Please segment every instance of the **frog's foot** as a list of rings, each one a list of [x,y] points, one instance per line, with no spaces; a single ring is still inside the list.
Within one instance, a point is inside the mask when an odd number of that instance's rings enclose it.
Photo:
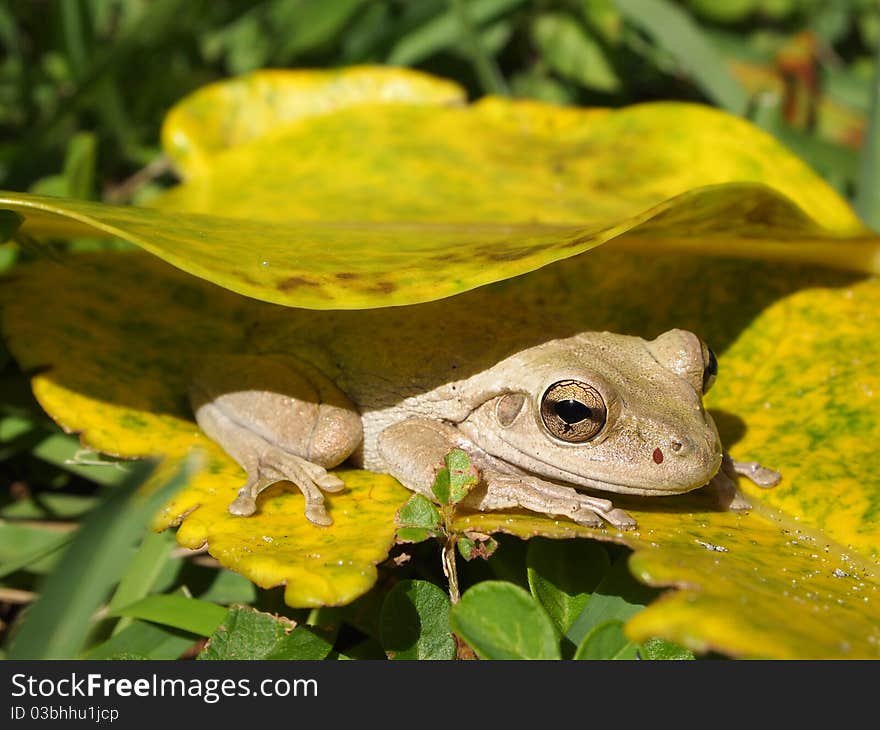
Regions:
[[[764,488],[770,488],[777,485],[781,480],[781,473],[767,468],[756,462],[735,462],[726,452],[723,456],[721,467],[719,471],[706,487],[709,491],[713,492],[721,510],[744,511],[752,508],[752,504],[739,490],[737,484],[738,475],[745,476],[758,486]]]
[[[732,467],[735,473],[746,477],[758,486],[764,488],[770,488],[778,485],[781,480],[782,476],[779,472],[765,467],[756,462],[739,462],[731,460]]]
[[[484,471],[482,477],[485,489],[475,490],[474,499],[479,510],[491,510],[520,507],[542,514],[567,517],[584,526],[595,528],[602,527],[606,522],[619,529],[626,530],[636,528],[636,521],[624,511],[613,507],[609,500],[591,496],[571,488],[527,476]]]
[[[230,513],[242,516],[252,515],[256,510],[256,498],[262,491],[279,482],[291,482],[302,492],[306,502],[305,515],[312,523],[323,526],[332,524],[332,520],[325,509],[323,492],[333,493],[344,489],[344,482],[319,465],[280,449],[271,446],[261,453],[258,465],[248,471],[248,481],[239,491],[237,497],[229,506]]]
[[[722,469],[715,475],[705,487],[714,497],[720,509],[724,511],[746,511],[752,508],[751,502],[739,491],[735,479],[726,471]]]

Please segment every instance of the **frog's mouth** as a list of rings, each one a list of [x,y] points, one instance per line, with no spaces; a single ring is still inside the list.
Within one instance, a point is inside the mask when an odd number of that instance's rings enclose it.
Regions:
[[[535,476],[569,486],[582,487],[599,491],[642,496],[661,496],[682,494],[690,492],[705,486],[720,471],[723,453],[718,452],[712,462],[703,470],[694,470],[689,479],[653,486],[649,475],[638,481],[613,481],[587,477],[568,470],[558,465],[540,461],[536,464],[546,467],[546,471],[540,468],[531,470],[527,468],[523,470]]]

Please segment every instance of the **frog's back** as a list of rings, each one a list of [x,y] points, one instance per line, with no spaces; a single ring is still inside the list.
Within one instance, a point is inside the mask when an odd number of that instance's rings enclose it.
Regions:
[[[364,413],[409,405],[417,410],[424,397],[484,370],[517,351],[549,338],[540,326],[528,328],[520,320],[515,327],[509,320],[499,322],[485,309],[472,309],[457,298],[409,307],[355,311],[321,311],[279,310],[277,316],[263,321],[251,337],[259,351],[292,354],[317,367],[339,386]]]

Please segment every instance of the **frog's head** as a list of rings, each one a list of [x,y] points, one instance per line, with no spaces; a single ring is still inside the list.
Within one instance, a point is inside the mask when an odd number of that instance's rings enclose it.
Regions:
[[[613,492],[646,495],[674,494],[690,491],[706,484],[720,469],[722,450],[715,424],[702,405],[702,397],[714,380],[718,365],[711,350],[692,332],[672,329],[652,341],[609,333],[585,333],[530,348],[502,361],[485,373],[482,391],[486,397],[459,426],[473,441],[491,455],[528,472],[556,481]]]

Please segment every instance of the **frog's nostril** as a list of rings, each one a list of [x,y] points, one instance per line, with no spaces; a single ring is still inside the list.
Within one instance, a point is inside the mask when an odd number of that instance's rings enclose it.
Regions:
[[[670,443],[670,448],[671,448],[673,452],[679,452],[683,448],[683,444],[679,442],[675,441],[674,441]]]

